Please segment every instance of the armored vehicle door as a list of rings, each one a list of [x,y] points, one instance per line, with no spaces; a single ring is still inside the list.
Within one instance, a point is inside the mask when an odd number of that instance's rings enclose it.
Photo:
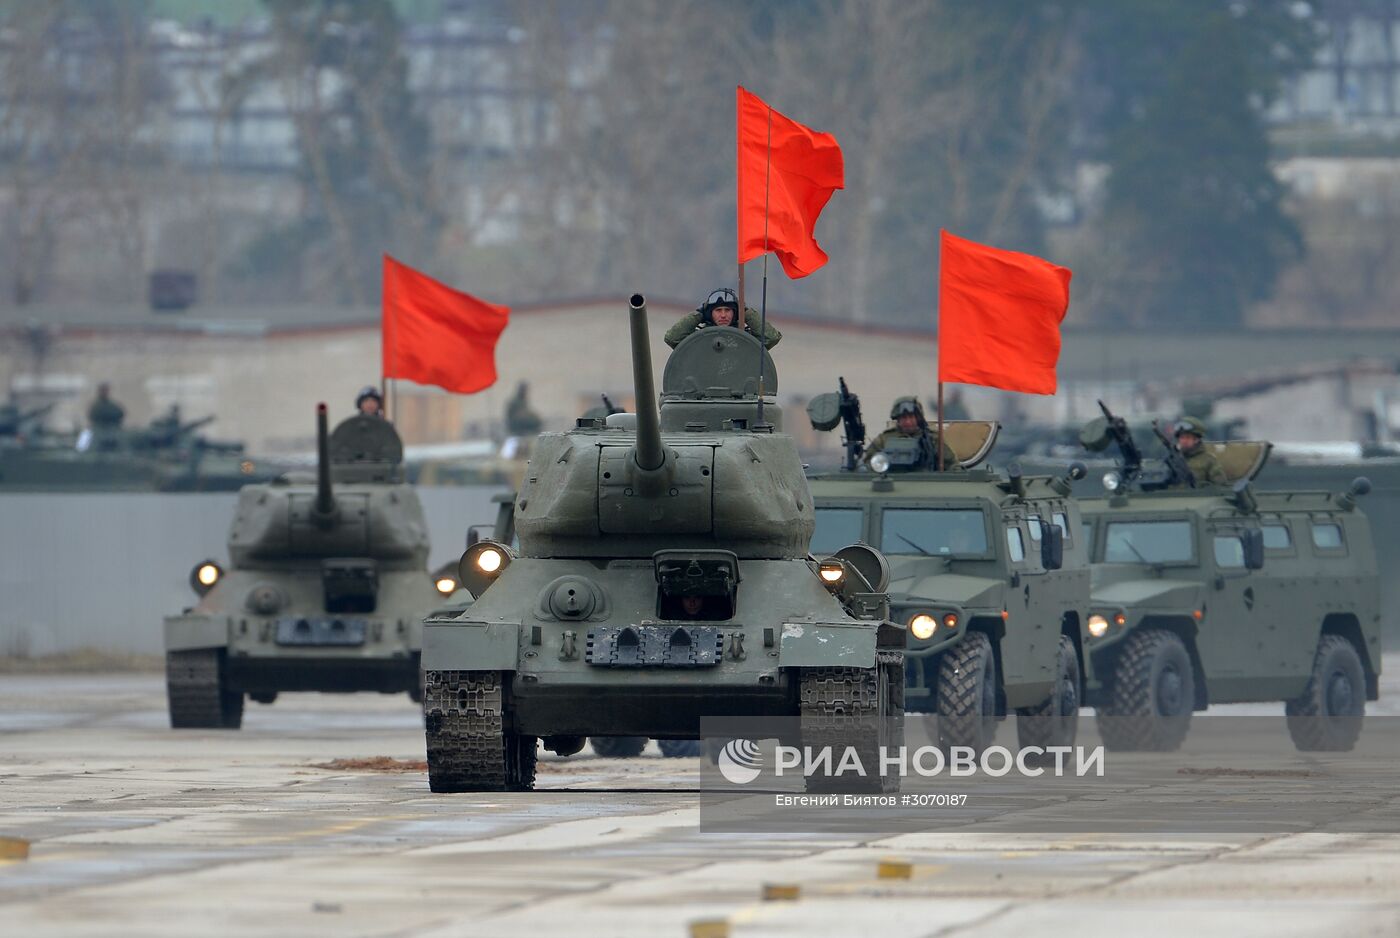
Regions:
[[[1059,615],[1051,611],[1053,583],[1041,563],[1040,543],[1043,536],[1038,515],[1034,520],[1035,532],[1031,531],[1032,519],[1025,508],[1020,506],[1002,511],[1002,549],[1006,551],[1008,577],[1006,635],[1001,644],[1002,666],[1005,685],[1045,683],[1047,687],[1054,678],[1053,669],[1059,631]]]
[[[1262,556],[1262,533],[1256,521],[1242,518],[1216,518],[1202,526],[1202,569],[1206,576],[1206,607],[1199,631],[1197,644],[1213,702],[1245,699],[1250,693],[1249,683],[1256,674],[1261,658],[1267,654],[1264,601],[1271,591],[1262,568],[1251,569],[1251,551],[1255,554],[1253,564]]]
[[[1312,528],[1306,515],[1275,514],[1263,514],[1260,519],[1265,559],[1264,568],[1255,575],[1260,587],[1257,591],[1257,631],[1261,640],[1257,668],[1260,681],[1269,681],[1269,686],[1255,688],[1267,696],[1292,697],[1301,692],[1312,669],[1320,625],[1325,613],[1320,607],[1317,582],[1304,574],[1313,567],[1308,554]]]

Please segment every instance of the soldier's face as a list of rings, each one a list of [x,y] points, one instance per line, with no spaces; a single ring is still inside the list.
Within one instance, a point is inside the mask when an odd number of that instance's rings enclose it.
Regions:
[[[689,596],[682,597],[682,607],[686,615],[691,616],[697,616],[700,612],[703,606],[703,597]]]
[[[361,414],[365,415],[374,416],[380,414],[380,404],[378,400],[372,397],[367,397],[360,402],[359,409]]]
[[[916,415],[912,413],[901,413],[896,419],[897,426],[900,431],[907,434],[916,432],[918,429],[918,420]]]
[[[1183,432],[1178,434],[1176,438],[1179,448],[1186,450],[1194,449],[1202,440],[1199,436],[1190,432]]]
[[[711,314],[711,318],[715,325],[722,326],[733,326],[736,316],[733,308],[726,306],[717,306],[712,309]]]

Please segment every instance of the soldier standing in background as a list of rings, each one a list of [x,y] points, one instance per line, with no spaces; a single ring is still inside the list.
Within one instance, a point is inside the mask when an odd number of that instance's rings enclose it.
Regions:
[[[939,465],[935,458],[936,444],[935,435],[928,425],[921,406],[915,396],[897,398],[892,407],[890,416],[896,425],[885,430],[869,444],[862,459],[868,468],[872,456],[883,451],[889,459],[891,471],[936,471]],[[956,456],[945,441],[942,448],[943,455],[942,464],[944,469],[958,469]]]
[[[124,408],[110,397],[110,385],[104,382],[98,385],[97,396],[89,407],[88,416],[90,428],[95,432],[120,430],[125,414]]]
[[[1226,485],[1229,480],[1217,457],[1204,445],[1205,427],[1202,421],[1192,416],[1185,416],[1174,426],[1174,435],[1178,448],[1194,478],[1197,485]]]
[[[738,327],[737,321],[738,301],[735,292],[728,288],[720,288],[711,292],[705,302],[695,312],[688,314],[676,323],[665,335],[664,339],[667,345],[674,348],[691,333],[710,326],[727,327]],[[766,348],[771,349],[781,340],[781,333],[771,324],[764,324],[757,310],[747,308],[744,318],[743,329],[756,337],[761,337]]]
[[[537,436],[542,428],[542,419],[530,406],[528,400],[528,383],[521,381],[507,405],[505,419],[507,434],[511,436]]]

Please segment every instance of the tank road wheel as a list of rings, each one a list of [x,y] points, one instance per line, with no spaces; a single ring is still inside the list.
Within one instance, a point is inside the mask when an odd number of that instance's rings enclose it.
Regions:
[[[1320,638],[1308,684],[1302,695],[1286,703],[1285,709],[1290,736],[1299,751],[1351,751],[1359,737],[1365,713],[1366,685],[1362,663],[1354,645],[1342,636],[1328,634]]]
[[[704,751],[703,743],[699,740],[679,739],[661,739],[656,741],[663,756],[668,758],[699,757]]]
[[[1017,710],[1018,745],[1022,748],[1033,747],[1072,746],[1076,740],[1079,704],[1080,669],[1074,644],[1068,636],[1060,635],[1058,647],[1056,685],[1049,698],[1038,706]]]
[[[243,693],[227,689],[224,676],[225,653],[221,648],[167,652],[167,689],[171,728],[239,729],[241,725],[244,701]]]
[[[882,748],[892,751],[903,745],[903,657],[901,653],[878,653],[876,668],[803,668],[800,679],[801,744],[817,759],[823,748],[830,747],[833,770],[839,766],[847,748],[855,749],[865,773],[864,777],[850,770],[839,775],[816,773],[805,778],[807,792],[895,792],[900,788],[899,774],[880,772]],[[890,685],[897,674],[898,691]]]
[[[603,758],[634,758],[640,756],[646,747],[648,737],[620,736],[615,737],[590,737],[590,744],[596,755]]]
[[[970,747],[979,754],[993,743],[997,722],[997,679],[995,658],[990,640],[981,632],[968,632],[960,643],[943,655],[939,668],[935,717],[929,722],[936,723],[937,745],[946,751],[954,746]]]
[[[1107,705],[1096,710],[1096,724],[1105,745],[1110,751],[1173,751],[1179,748],[1189,729],[1194,703],[1194,678],[1190,656],[1182,639],[1174,633],[1160,629],[1144,629],[1129,636],[1117,661]]]
[[[429,785],[432,792],[497,791],[519,791],[533,789],[537,754],[537,738],[509,731],[509,713],[503,705],[502,672],[490,671],[427,671],[424,704]]]

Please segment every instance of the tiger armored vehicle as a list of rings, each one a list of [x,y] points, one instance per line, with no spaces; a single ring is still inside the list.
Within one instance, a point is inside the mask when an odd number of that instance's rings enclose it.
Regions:
[[[1377,700],[1381,659],[1377,564],[1368,521],[1356,503],[1371,487],[1360,477],[1345,492],[1256,490],[1253,484],[1267,461],[1271,445],[1256,441],[1209,443],[1230,484],[1198,487],[1181,460],[1143,461],[1125,425],[1105,410],[1082,434],[1086,448],[1101,450],[1118,441],[1122,462],[1104,478],[1108,496],[1083,500],[1084,538],[1091,543],[1092,604],[1083,635],[1092,666],[1085,700],[1095,708],[1100,736],[1111,749],[1169,751],[1181,746],[1194,713],[1212,704],[1283,701],[1292,742],[1302,751],[1351,750],[1360,733],[1367,700]]]
[[[874,546],[887,558],[890,570],[888,594],[892,618],[906,626],[905,673],[907,710],[927,714],[930,736],[943,746],[968,746],[980,751],[992,743],[999,721],[1014,712],[1021,747],[1071,745],[1075,738],[1085,667],[1080,630],[1089,606],[1089,569],[1072,482],[1084,474],[1079,464],[1062,477],[1023,476],[1014,468],[1004,476],[982,465],[994,445],[999,426],[995,422],[953,421],[944,423],[944,440],[958,464],[943,471],[897,471],[898,454],[877,453],[863,469],[864,428],[858,402],[841,381],[841,393],[818,395],[807,408],[814,428],[825,432],[845,421],[846,465],[837,473],[814,473],[808,478],[816,507],[816,529],[811,548],[817,555],[856,540]]]
[[[634,294],[629,306],[637,413],[580,419],[575,430],[539,436],[515,504],[518,547],[484,540],[463,554],[459,574],[477,600],[456,620],[427,622],[424,635],[426,749],[432,791],[521,790],[533,787],[538,743],[561,755],[579,751],[586,737],[701,738],[704,717],[800,717],[801,746],[852,746],[868,774],[807,778],[808,787],[891,789],[899,783],[878,773],[879,745],[898,746],[902,737],[902,628],[886,620],[877,552],[863,547],[819,562],[807,553],[814,517],[796,446],[781,430],[781,411],[759,391],[775,392],[778,382],[772,359],[756,339],[739,330],[707,329],[682,340],[666,362],[658,408],[644,298]]]
[[[192,569],[191,584],[200,599],[194,607],[164,622],[170,719],[173,727],[239,728],[245,696],[269,704],[283,691],[372,692],[420,694],[421,620],[443,599],[426,567],[430,540],[417,492],[401,481],[402,444],[391,423],[376,417],[353,415],[327,434],[325,404],[317,412],[318,462],[315,478],[285,476],[270,483],[245,486],[240,492],[229,537],[229,569],[207,560]]]

